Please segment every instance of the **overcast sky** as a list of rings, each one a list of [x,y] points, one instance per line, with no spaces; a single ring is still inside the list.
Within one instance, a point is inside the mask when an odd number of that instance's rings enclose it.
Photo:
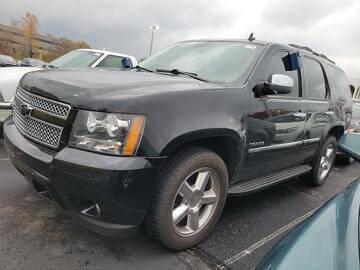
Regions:
[[[72,39],[86,41],[94,48],[111,50],[131,54],[140,58],[148,54],[151,34],[149,27],[154,24],[160,25],[160,30],[156,33],[154,49],[156,51],[176,41],[197,38],[247,38],[250,32],[255,32],[256,39],[287,43],[295,43],[308,46],[334,60],[352,77],[360,77],[360,0],[264,0],[260,1],[252,0],[179,0],[175,1],[145,0],[134,0],[130,1],[110,0],[95,1],[85,0],[34,0],[30,1],[20,0],[1,0],[0,11],[0,22],[9,22],[11,18],[19,18],[27,12],[31,12],[37,16],[40,24],[40,31]]]

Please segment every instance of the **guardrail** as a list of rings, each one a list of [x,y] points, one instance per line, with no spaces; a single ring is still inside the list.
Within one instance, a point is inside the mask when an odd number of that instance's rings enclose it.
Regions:
[[[12,103],[4,102],[0,102],[0,109],[11,110],[12,108]]]

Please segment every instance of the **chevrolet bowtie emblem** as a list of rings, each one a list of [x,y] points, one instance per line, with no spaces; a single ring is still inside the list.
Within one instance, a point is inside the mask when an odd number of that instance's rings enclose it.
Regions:
[[[34,108],[27,104],[21,104],[20,112],[23,116],[30,115]]]

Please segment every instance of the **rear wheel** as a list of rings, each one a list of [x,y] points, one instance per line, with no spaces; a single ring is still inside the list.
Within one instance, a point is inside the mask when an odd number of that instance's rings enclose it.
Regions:
[[[147,229],[151,236],[158,240],[167,247],[174,250],[179,250],[191,247],[199,243],[210,233],[221,214],[226,198],[228,178],[226,165],[220,157],[215,153],[206,149],[200,148],[192,148],[180,154],[173,159],[163,173],[158,183],[157,190],[154,196],[152,206],[147,218]]]
[[[313,168],[310,175],[309,175],[311,183],[316,186],[319,186],[323,184],[327,178],[334,164],[336,157],[336,149],[337,141],[335,137],[333,136],[329,136],[325,141],[320,150],[313,164]]]
[[[346,156],[345,159],[345,163],[348,165],[352,164],[354,161],[355,160],[351,157],[349,156]]]

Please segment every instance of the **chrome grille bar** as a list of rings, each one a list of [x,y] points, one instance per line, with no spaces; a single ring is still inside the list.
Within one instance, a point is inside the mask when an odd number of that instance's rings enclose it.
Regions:
[[[56,101],[40,96],[30,93],[23,89],[19,87],[17,91],[16,95],[25,102],[30,105],[37,109],[47,113],[53,116],[64,119],[67,119],[71,109],[71,106],[67,104]]]
[[[18,88],[13,105],[13,119],[18,130],[26,137],[39,143],[55,149],[59,147],[63,130],[63,126],[59,126],[41,119],[45,119],[47,118],[38,119],[38,112],[52,117],[66,120],[69,114],[71,109],[70,105],[51,100],[37,95],[32,94],[23,89]],[[36,117],[32,112],[37,112]]]
[[[13,109],[14,113],[14,121],[16,126],[20,131],[23,135],[29,138],[52,148],[56,148],[59,146],[63,128],[43,121],[38,119],[36,119],[30,116],[22,116],[16,107],[14,105]]]

